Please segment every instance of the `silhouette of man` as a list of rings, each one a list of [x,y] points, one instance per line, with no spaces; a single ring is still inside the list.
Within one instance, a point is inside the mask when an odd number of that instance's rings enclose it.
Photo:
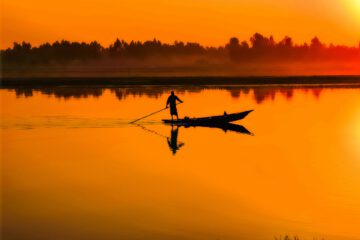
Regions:
[[[170,111],[172,121],[173,119],[173,115],[175,115],[178,121],[178,115],[176,105],[176,101],[178,101],[182,103],[183,101],[178,98],[174,93],[174,91],[171,91],[171,95],[168,97],[166,105],[166,107],[167,109],[169,104],[170,106]]]
[[[167,139],[168,145],[174,156],[178,150],[185,144],[180,142],[179,145],[177,140],[178,136],[178,127],[177,127],[174,129],[172,125],[171,132],[171,138],[168,137]]]

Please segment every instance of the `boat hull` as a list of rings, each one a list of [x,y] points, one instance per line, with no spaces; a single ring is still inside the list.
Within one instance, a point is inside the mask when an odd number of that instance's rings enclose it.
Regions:
[[[215,116],[198,118],[185,118],[177,120],[165,119],[161,121],[165,122],[163,123],[176,125],[193,126],[210,125],[223,124],[232,122],[240,120],[246,117],[249,113],[253,111],[254,110],[251,110],[242,112],[239,113],[227,114]]]

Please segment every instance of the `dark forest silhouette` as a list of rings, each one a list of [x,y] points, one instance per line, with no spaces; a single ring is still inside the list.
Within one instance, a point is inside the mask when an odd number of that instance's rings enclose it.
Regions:
[[[87,61],[97,59],[144,59],[156,56],[165,58],[170,57],[182,57],[197,56],[203,59],[210,59],[227,58],[234,62],[244,62],[275,61],[283,62],[294,61],[341,61],[360,60],[360,42],[358,47],[351,47],[339,45],[326,45],[320,41],[317,37],[313,38],[310,43],[295,44],[291,38],[287,37],[277,42],[272,36],[267,37],[257,33],[250,38],[250,41],[241,41],[237,38],[231,38],[229,42],[225,46],[215,47],[205,47],[197,43],[176,41],[172,44],[163,43],[155,39],[151,41],[142,42],[138,41],[127,42],[123,40],[116,39],[116,41],[107,48],[102,46],[95,41],[89,43],[81,42],[57,41],[51,44],[46,43],[36,47],[26,42],[18,43],[14,43],[13,47],[5,50],[1,50],[2,63],[4,67],[11,65],[16,65],[62,63],[68,63],[74,61]]]

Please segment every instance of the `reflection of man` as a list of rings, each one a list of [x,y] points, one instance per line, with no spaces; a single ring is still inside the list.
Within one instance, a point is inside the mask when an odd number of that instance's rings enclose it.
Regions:
[[[175,156],[176,152],[185,144],[180,142],[179,144],[177,143],[178,133],[178,128],[177,126],[175,130],[172,125],[171,134],[171,140],[168,136],[167,140],[169,147]]]
[[[175,115],[178,120],[178,115],[176,105],[176,101],[178,101],[182,103],[182,99],[181,101],[174,93],[174,91],[171,91],[171,95],[169,96],[167,100],[166,106],[167,108],[169,104],[170,106],[170,112],[172,120],[173,120],[173,115]]]

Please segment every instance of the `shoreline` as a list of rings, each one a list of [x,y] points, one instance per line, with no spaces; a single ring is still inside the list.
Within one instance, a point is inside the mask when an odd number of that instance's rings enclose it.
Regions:
[[[150,77],[152,76],[144,77],[41,77],[31,78],[27,77],[19,78],[1,78],[1,88],[14,87],[31,87],[54,86],[129,86],[139,86],[143,85],[156,86],[202,86],[206,85],[211,86],[219,86],[223,85],[230,86],[256,86],[279,85],[308,85],[312,86],[331,85],[360,85],[360,75],[354,76],[252,76],[248,77],[240,76],[227,77],[221,76],[217,77],[213,76],[205,77],[207,76],[171,77]]]

